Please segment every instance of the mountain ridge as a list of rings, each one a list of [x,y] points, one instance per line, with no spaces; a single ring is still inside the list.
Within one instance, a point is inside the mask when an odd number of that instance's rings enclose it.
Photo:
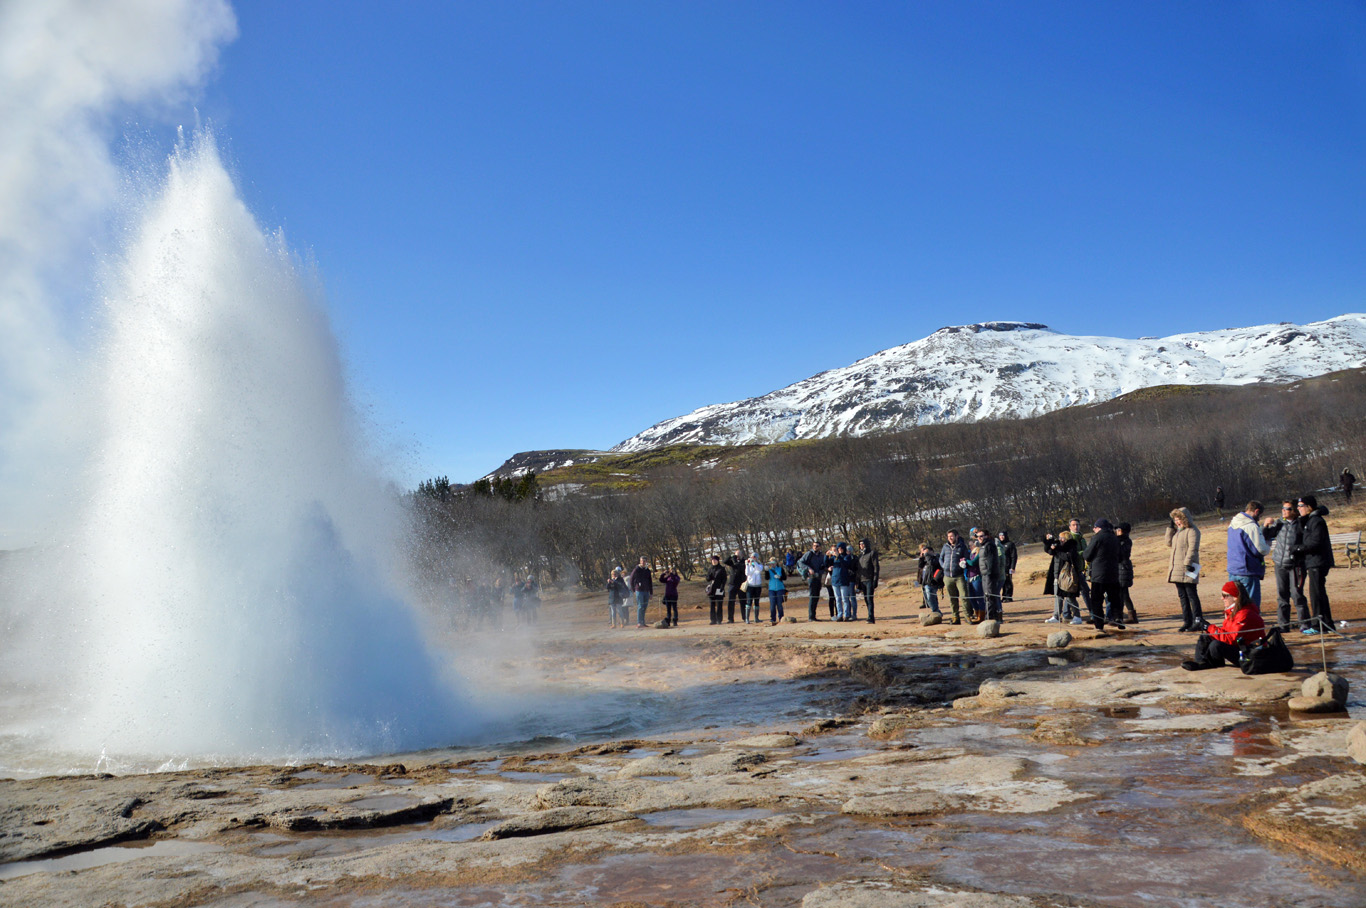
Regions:
[[[1060,334],[1040,323],[999,321],[944,327],[924,338],[874,353],[847,366],[827,370],[759,397],[702,407],[690,413],[660,422],[612,447],[613,452],[632,452],[679,444],[738,445],[846,435],[858,436],[936,423],[1033,416],[1064,407],[1107,400],[1138,389],[1166,384],[1242,384],[1291,381],[1366,364],[1366,314],[1351,313],[1299,326],[1293,322],[1134,339]]]

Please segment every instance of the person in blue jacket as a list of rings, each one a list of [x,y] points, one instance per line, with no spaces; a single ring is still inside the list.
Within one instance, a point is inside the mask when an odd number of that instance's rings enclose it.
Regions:
[[[848,550],[848,543],[841,542],[836,545],[836,553],[829,566],[832,586],[836,601],[837,612],[836,621],[855,621],[857,604],[854,595],[854,585],[857,579],[858,561]]]

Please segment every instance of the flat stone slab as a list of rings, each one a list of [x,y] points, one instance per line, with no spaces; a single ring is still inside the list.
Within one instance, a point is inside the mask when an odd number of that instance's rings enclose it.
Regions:
[[[837,882],[813,891],[802,898],[801,908],[1034,908],[1038,903],[1030,899],[970,891],[948,891],[941,887],[913,888],[897,881],[864,880],[857,882]]]
[[[1331,776],[1293,788],[1271,788],[1248,799],[1250,808],[1242,819],[1243,826],[1256,835],[1291,846],[1295,850],[1316,855],[1330,861],[1359,870],[1366,870],[1366,850],[1361,846],[1366,832],[1366,773],[1356,771]]]
[[[1348,735],[1347,749],[1348,755],[1358,763],[1366,764],[1366,722],[1361,722],[1352,727]]]
[[[481,838],[488,841],[510,838],[540,835],[613,823],[634,819],[635,815],[618,809],[594,807],[559,807],[510,819],[486,831]]]
[[[1124,720],[1124,726],[1135,731],[1141,731],[1146,734],[1163,733],[1198,733],[1227,731],[1250,720],[1248,716],[1236,713],[1217,713],[1213,714],[1197,714],[1141,719]]]
[[[1292,711],[1308,713],[1333,713],[1342,711],[1344,707],[1339,701],[1331,697],[1323,696],[1297,696],[1289,699],[1288,706]]]

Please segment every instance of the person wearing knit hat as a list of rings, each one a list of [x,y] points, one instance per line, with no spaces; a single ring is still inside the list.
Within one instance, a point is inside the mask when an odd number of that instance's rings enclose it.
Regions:
[[[1335,565],[1329,533],[1324,519],[1328,512],[1328,507],[1319,505],[1314,494],[1302,495],[1297,503],[1300,529],[1299,541],[1293,548],[1293,557],[1303,566],[1312,618],[1310,626],[1302,629],[1302,633],[1310,635],[1334,630],[1334,622],[1326,589],[1326,576]]]
[[[1250,647],[1265,637],[1265,626],[1259,610],[1250,600],[1244,587],[1235,581],[1227,581],[1221,591],[1225,609],[1225,619],[1221,624],[1208,626],[1197,640],[1194,659],[1181,663],[1184,670],[1193,671],[1222,667],[1227,662],[1235,666],[1241,665],[1243,647]]]

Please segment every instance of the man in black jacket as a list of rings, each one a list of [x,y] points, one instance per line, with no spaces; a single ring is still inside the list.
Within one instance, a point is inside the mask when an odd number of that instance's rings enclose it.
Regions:
[[[982,585],[985,610],[985,620],[1003,621],[1001,598],[1002,572],[1002,564],[999,550],[994,539],[988,530],[978,529],[975,537],[978,547],[978,556],[977,563]]]
[[[867,607],[867,623],[875,623],[874,606],[874,592],[880,580],[880,559],[870,540],[866,538],[859,541],[860,551],[858,557],[857,580],[858,589],[861,591]]]
[[[706,592],[708,597],[710,609],[710,624],[715,625],[723,623],[723,605],[728,576],[727,570],[721,563],[719,555],[713,554],[710,559],[711,564],[706,575]]]
[[[1013,577],[1018,561],[1018,552],[1016,544],[1010,540],[1006,530],[1001,530],[997,535],[998,545],[1002,558],[1002,577],[1001,598],[1003,602],[1013,602]]]
[[[1296,562],[1293,552],[1300,543],[1301,525],[1296,514],[1296,503],[1292,500],[1284,500],[1281,506],[1281,517],[1263,530],[1264,536],[1270,543],[1277,589],[1279,629],[1284,633],[1291,629],[1291,604],[1292,597],[1301,629],[1312,627],[1308,603],[1304,593],[1305,579],[1303,565]]]
[[[741,599],[742,607],[745,600],[742,587],[746,580],[746,559],[738,549],[722,563],[730,570],[726,607],[727,617],[727,623],[734,623],[736,603],[737,599]]]
[[[918,576],[922,589],[925,607],[934,612],[940,613],[937,590],[943,587],[942,573],[938,555],[930,549],[928,543],[921,543],[919,548],[918,569]]]
[[[818,621],[817,610],[827,564],[826,555],[820,550],[820,541],[812,541],[810,550],[804,554],[798,563],[803,569],[808,585],[809,602],[808,619],[813,622]]]
[[[1092,596],[1088,604],[1092,621],[1097,630],[1102,630],[1107,622],[1123,630],[1123,591],[1119,579],[1120,543],[1109,520],[1102,517],[1096,521],[1094,528],[1095,534],[1086,548],[1083,558],[1089,565],[1089,576]]]
[[[1301,529],[1299,543],[1294,547],[1293,554],[1304,569],[1311,613],[1311,625],[1301,631],[1305,634],[1312,635],[1332,630],[1334,626],[1329,600],[1326,591],[1326,576],[1335,564],[1327,527],[1324,518],[1328,512],[1327,507],[1318,505],[1314,495],[1304,495],[1297,502]]]

